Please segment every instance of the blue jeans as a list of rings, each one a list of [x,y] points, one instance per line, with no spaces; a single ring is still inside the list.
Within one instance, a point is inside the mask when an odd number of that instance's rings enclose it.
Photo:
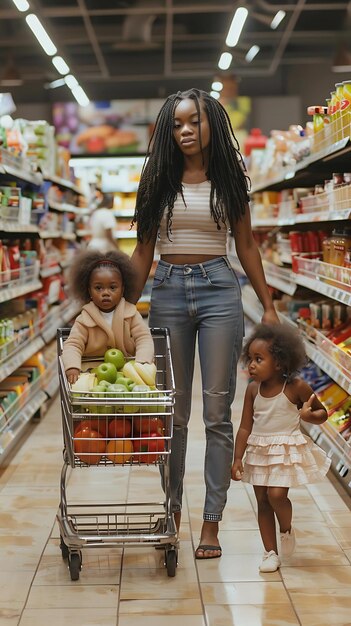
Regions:
[[[160,260],[156,269],[152,290],[149,322],[151,327],[168,327],[170,331],[171,348],[176,390],[174,424],[170,462],[170,491],[173,511],[181,511],[188,427],[190,415],[196,339],[198,343],[202,382],[203,408],[203,419],[206,431],[205,476],[206,492],[203,519],[209,521],[220,521],[227,497],[233,453],[233,432],[231,420],[231,406],[235,394],[237,362],[240,356],[243,336],[243,314],[240,287],[237,278],[226,257],[220,257],[200,264],[190,265],[173,265]]]

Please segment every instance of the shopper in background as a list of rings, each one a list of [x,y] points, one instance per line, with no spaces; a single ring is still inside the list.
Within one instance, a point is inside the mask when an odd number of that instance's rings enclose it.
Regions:
[[[241,480],[253,484],[258,506],[258,523],[265,550],[260,572],[274,572],[282,565],[277,546],[275,516],[278,521],[280,533],[280,556],[290,557],[295,547],[295,535],[292,526],[292,506],[288,496],[289,488],[321,480],[329,469],[331,459],[300,430],[300,419],[318,425],[326,421],[327,412],[308,384],[296,375],[307,360],[302,339],[292,327],[287,325],[262,325],[257,326],[245,345],[243,355],[251,380],[246,391],[241,422],[236,438],[232,474],[233,480]],[[245,464],[242,459],[246,450]]]
[[[264,308],[263,319],[268,322],[279,322],[266,284],[259,253],[251,231],[248,201],[248,181],[229,119],[223,107],[207,93],[196,89],[169,96],[159,112],[142,173],[136,201],[137,243],[132,258],[138,277],[133,302],[139,298],[150,271],[157,239],[160,256],[154,279],[151,298],[150,323],[151,327],[169,327],[176,391],[174,427],[170,465],[170,480],[172,503],[177,529],[180,524],[187,438],[190,413],[196,338],[198,342],[203,388],[203,415],[206,431],[205,477],[206,491],[200,543],[195,554],[196,558],[214,558],[222,555],[218,539],[218,528],[226,501],[233,451],[233,436],[230,407],[234,398],[237,362],[241,351],[244,324],[240,289],[237,278],[226,256],[226,239],[229,232],[234,237],[238,256]]]
[[[92,235],[90,242],[89,240],[88,248],[93,248],[103,252],[116,249],[118,247],[114,232],[117,223],[112,210],[113,206],[113,194],[103,193],[98,190],[98,205],[91,216],[90,223],[90,228]]]
[[[154,343],[149,329],[134,305],[127,301],[132,290],[135,274],[130,258],[121,251],[111,251],[105,254],[92,250],[86,250],[75,257],[71,267],[70,280],[71,294],[84,304],[82,311],[75,321],[63,348],[62,357],[68,381],[72,384],[79,378],[82,356],[103,356],[108,348],[118,348],[127,356],[135,356],[135,361],[152,363],[154,355]]]

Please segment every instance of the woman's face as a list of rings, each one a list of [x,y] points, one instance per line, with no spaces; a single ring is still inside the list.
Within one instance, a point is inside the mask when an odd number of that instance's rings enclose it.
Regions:
[[[110,312],[114,310],[119,303],[123,295],[123,282],[121,274],[117,269],[102,267],[93,270],[90,278],[89,293],[94,304],[101,310],[105,312]]]
[[[200,119],[197,111],[195,101],[191,99],[184,99],[176,106],[174,114],[174,123],[173,136],[179,148],[185,156],[194,156],[201,153],[200,140],[201,133],[201,145],[204,153],[208,147],[210,142],[210,130],[208,117],[203,104],[200,101]]]

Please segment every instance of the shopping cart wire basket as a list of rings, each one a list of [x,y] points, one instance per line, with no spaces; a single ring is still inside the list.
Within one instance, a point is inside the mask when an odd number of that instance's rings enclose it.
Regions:
[[[78,580],[82,564],[82,549],[102,546],[121,547],[146,545],[164,549],[166,570],[169,576],[175,576],[178,551],[178,538],[171,509],[169,471],[169,465],[172,439],[175,390],[168,329],[151,328],[155,348],[156,380],[156,389],[138,387],[130,391],[112,390],[79,392],[73,391],[67,380],[61,356],[64,342],[70,333],[70,328],[62,328],[57,331],[58,363],[64,447],[64,462],[61,474],[60,491],[60,504],[57,518],[60,530],[60,546],[63,558],[67,560],[72,580]],[[92,467],[100,468],[130,466],[134,468],[146,465],[158,465],[162,476],[163,500],[159,502],[148,502],[105,504],[71,504],[67,495],[67,468],[87,470]],[[82,371],[92,371],[104,357],[90,357],[82,362]]]

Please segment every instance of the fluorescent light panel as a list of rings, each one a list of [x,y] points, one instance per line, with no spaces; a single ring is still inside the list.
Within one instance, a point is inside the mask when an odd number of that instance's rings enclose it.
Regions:
[[[21,12],[23,12],[27,11],[30,7],[29,2],[28,4],[27,0],[13,0],[13,2],[18,10]]]
[[[70,74],[66,76],[65,76],[64,80],[69,88],[72,89],[78,86],[79,84],[76,78],[71,74]]]
[[[219,81],[214,81],[211,86],[211,89],[217,91],[221,91],[223,88],[223,83]]]
[[[223,52],[225,53],[222,53],[218,63],[218,67],[222,70],[226,70],[230,67],[232,60],[232,54],[228,52]]]
[[[237,45],[238,41],[248,14],[248,10],[244,7],[239,7],[236,11],[233,17],[228,33],[225,44],[230,47],[233,47]]]
[[[25,19],[28,25],[47,55],[51,56],[56,55],[57,49],[38,18],[35,14],[28,14]]]
[[[272,30],[276,29],[285,17],[286,16],[286,12],[282,10],[279,10],[276,14],[272,20],[270,26]]]
[[[88,97],[81,86],[79,84],[71,90],[73,95],[77,101],[80,106],[84,107],[88,105],[89,105],[90,101]]]
[[[60,74],[63,75],[67,74],[70,72],[70,68],[61,56],[56,56],[52,58],[52,62],[55,67]]]
[[[251,62],[253,60],[260,50],[260,47],[257,45],[253,45],[246,54],[245,59],[247,62]]]

